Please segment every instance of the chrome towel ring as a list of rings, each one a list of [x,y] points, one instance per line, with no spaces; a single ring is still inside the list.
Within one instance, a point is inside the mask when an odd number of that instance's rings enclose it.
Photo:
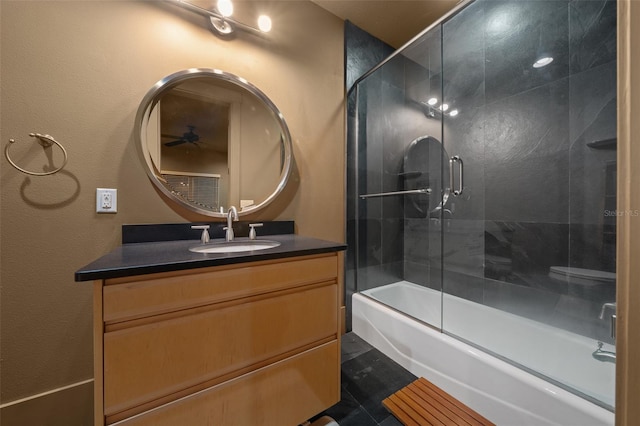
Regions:
[[[63,169],[67,162],[68,158],[66,149],[50,135],[45,135],[37,133],[30,133],[29,136],[37,138],[38,142],[45,148],[51,147],[54,144],[58,146],[62,151],[64,157],[62,165],[53,171],[45,172],[34,172],[26,170],[17,165],[10,157],[9,152],[10,146],[17,141],[13,139],[9,139],[9,144],[6,145],[4,153],[7,160],[14,168],[26,174],[36,176],[42,176],[51,175],[56,173]]]

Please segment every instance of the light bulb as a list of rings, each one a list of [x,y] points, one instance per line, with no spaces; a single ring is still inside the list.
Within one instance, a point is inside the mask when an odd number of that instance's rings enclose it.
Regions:
[[[230,17],[233,13],[233,5],[231,1],[232,0],[218,0],[217,3],[217,9],[220,14],[224,17]]]
[[[448,110],[449,109],[449,105],[445,103],[443,104],[442,104],[440,108],[443,112]]]
[[[260,15],[258,19],[258,25],[259,29],[263,32],[269,32],[272,28],[272,22],[270,17],[266,15]]]
[[[553,58],[551,57],[544,57],[537,60],[536,61],[533,65],[534,68],[540,68],[545,66],[549,64],[553,61]]]
[[[433,98],[428,99],[427,104],[428,102],[428,105],[432,106],[436,104],[437,104],[438,101],[437,98],[433,97]]]
[[[459,111],[457,109],[453,109],[449,114],[449,116],[454,117],[458,115]]]

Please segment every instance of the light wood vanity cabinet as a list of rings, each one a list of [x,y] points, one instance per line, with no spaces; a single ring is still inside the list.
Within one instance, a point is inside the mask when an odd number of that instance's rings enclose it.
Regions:
[[[95,424],[172,426],[227,425],[275,425],[296,426],[340,400],[340,337],[342,280],[342,252],[323,254],[94,281],[95,348]]]

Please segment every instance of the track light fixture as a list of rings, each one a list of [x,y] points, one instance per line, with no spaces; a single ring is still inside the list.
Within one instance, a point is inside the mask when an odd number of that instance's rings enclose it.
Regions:
[[[258,28],[245,24],[231,18],[234,10],[233,4],[231,0],[218,0],[215,11],[203,8],[184,0],[167,0],[187,10],[208,18],[213,32],[220,36],[227,36],[231,34],[237,29],[259,34],[263,34],[269,32],[272,27],[272,22],[269,16],[265,15],[260,15],[257,21]]]
[[[430,118],[434,118],[438,115],[446,115],[452,117],[458,116],[459,112],[457,109],[450,109],[449,104],[445,103],[438,105],[439,101],[436,97],[431,97],[425,102],[420,102],[420,103],[424,109],[425,115]]]

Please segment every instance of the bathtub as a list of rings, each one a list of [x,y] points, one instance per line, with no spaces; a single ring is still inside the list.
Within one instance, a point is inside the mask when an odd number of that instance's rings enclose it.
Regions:
[[[500,426],[553,425],[571,426],[614,425],[614,413],[556,385],[422,323],[440,324],[440,305],[442,296],[440,292],[403,281],[352,295],[352,330],[358,335],[418,377],[426,378]],[[615,364],[594,360],[591,355],[597,346],[594,340],[456,297],[444,294],[442,319],[448,332],[457,336],[473,336],[473,342],[505,357],[572,387],[580,393],[613,407]],[[397,311],[405,312],[421,321],[416,320]],[[605,345],[604,350],[614,350],[610,345]]]

